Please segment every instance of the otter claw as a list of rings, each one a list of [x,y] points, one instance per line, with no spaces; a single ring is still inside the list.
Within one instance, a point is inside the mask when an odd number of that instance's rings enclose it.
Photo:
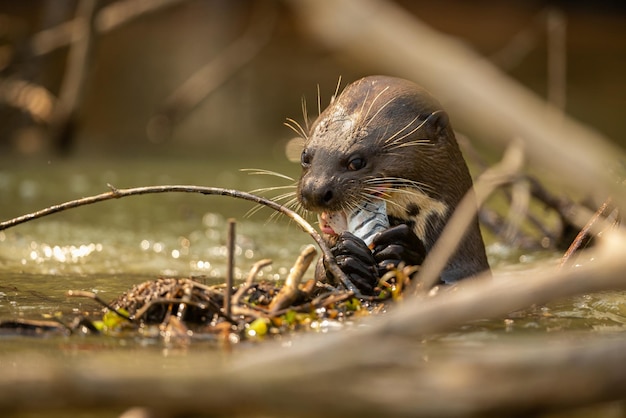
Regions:
[[[362,240],[351,233],[346,231],[340,234],[335,245],[331,250],[334,256],[338,257],[342,255],[348,255],[358,259],[364,263],[375,264],[375,261],[372,252]]]
[[[401,224],[383,231],[376,236],[373,242],[374,247],[372,251],[374,258],[378,264],[392,264],[396,265],[401,261],[408,265],[421,265],[426,255],[426,250],[422,242],[406,224]]]
[[[343,232],[339,236],[336,244],[331,250],[339,267],[359,290],[365,294],[372,294],[373,290],[377,283],[378,277],[376,262],[371,251],[360,238],[348,232]]]

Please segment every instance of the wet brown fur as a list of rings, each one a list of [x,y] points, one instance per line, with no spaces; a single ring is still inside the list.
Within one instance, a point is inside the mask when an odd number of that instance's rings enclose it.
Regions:
[[[436,99],[418,85],[402,79],[382,76],[370,76],[350,84],[320,115],[309,128],[302,157],[303,169],[298,185],[297,198],[304,209],[315,212],[332,212],[352,207],[364,199],[384,198],[392,224],[407,223],[424,243],[427,250],[431,249],[446,222],[463,196],[472,188],[472,181],[447,116]],[[484,246],[477,221],[475,220],[458,250],[449,263],[442,277],[448,283],[488,269]]]

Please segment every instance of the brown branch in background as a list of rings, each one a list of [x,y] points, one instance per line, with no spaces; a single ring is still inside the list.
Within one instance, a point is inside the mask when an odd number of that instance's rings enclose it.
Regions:
[[[567,25],[565,16],[562,12],[555,8],[549,8],[546,15],[547,35],[547,61],[548,87],[547,98],[549,102],[564,113],[567,99],[567,57],[566,34]]]
[[[66,154],[72,148],[79,110],[82,104],[90,66],[93,55],[96,38],[94,22],[99,7],[99,0],[81,0],[77,6],[76,16],[72,27],[75,32],[71,43],[59,96],[54,110],[50,128],[51,136],[51,141],[55,150]]]
[[[277,17],[277,5],[274,1],[262,0],[255,2],[250,19],[250,24],[241,36],[230,44],[213,59],[198,70],[164,100],[156,114],[149,120],[146,128],[149,139],[154,142],[158,143],[169,139],[173,128],[205,99],[239,70],[255,58],[271,38]]]
[[[535,49],[538,42],[539,21],[543,21],[543,17],[546,13],[542,10],[533,20],[531,24],[524,27],[509,40],[505,45],[495,52],[491,53],[488,58],[492,63],[500,68],[508,70],[515,68],[528,56],[533,49]]]
[[[117,189],[109,184],[110,192],[82,198],[51,206],[41,210],[14,218],[0,223],[0,231],[39,218],[70,209],[109,200],[130,196],[148,194],[178,192],[228,196],[254,202],[271,208],[285,215],[292,220],[303,230],[313,238],[323,253],[329,270],[333,276],[345,286],[348,290],[353,291],[356,295],[360,295],[360,293],[341,270],[337,264],[328,246],[316,230],[310,224],[294,211],[280,204],[268,199],[238,190],[210,187],[183,185],[152,186],[122,189]]]
[[[565,249],[571,244],[572,236],[572,231],[578,231],[592,215],[591,210],[581,204],[575,202],[563,195],[558,195],[551,192],[534,176],[524,173],[520,173],[519,177],[513,185],[519,182],[528,183],[530,196],[536,201],[555,212],[561,222],[557,228],[551,228],[536,215],[528,211],[525,215],[525,221],[540,233],[539,238],[510,225],[510,220],[506,219],[496,211],[487,207],[481,207],[478,216],[483,225],[501,239],[520,249],[545,249],[549,248],[560,249]],[[456,135],[460,146],[467,159],[477,166],[481,170],[486,170],[489,166],[488,162],[482,157],[474,147],[467,136],[457,131]],[[498,189],[505,197],[508,203],[512,206],[514,195],[508,187]]]
[[[0,101],[10,106],[18,109],[26,113],[37,123],[51,123],[53,111],[55,109],[57,101],[56,97],[47,89],[29,81],[12,78],[0,78]]]
[[[98,32],[105,33],[116,29],[136,19],[152,13],[159,12],[170,7],[183,3],[188,0],[121,0],[113,3],[102,10],[99,14],[96,21],[96,25]]]
[[[111,31],[138,18],[154,12],[158,12],[169,7],[183,2],[188,0],[121,0],[103,7],[96,17],[95,24],[96,31],[101,34]],[[31,43],[31,48],[34,55],[44,55],[52,52],[60,48],[66,47],[76,40],[78,36],[83,36],[80,32],[82,24],[79,19],[74,19],[51,28],[43,30],[33,36]]]

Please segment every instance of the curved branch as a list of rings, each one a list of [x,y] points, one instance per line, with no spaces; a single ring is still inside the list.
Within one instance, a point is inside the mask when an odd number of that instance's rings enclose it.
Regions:
[[[151,186],[122,189],[118,189],[108,184],[111,191],[97,195],[85,197],[51,206],[41,210],[17,217],[0,223],[0,231],[4,230],[29,221],[66,210],[108,200],[137,195],[174,192],[195,193],[206,195],[215,195],[228,196],[254,202],[268,207],[285,215],[291,219],[314,239],[325,257],[327,267],[335,278],[356,295],[361,295],[337,265],[326,243],[319,234],[309,223],[293,210],[271,200],[245,192],[233,189],[187,185],[173,185]]]

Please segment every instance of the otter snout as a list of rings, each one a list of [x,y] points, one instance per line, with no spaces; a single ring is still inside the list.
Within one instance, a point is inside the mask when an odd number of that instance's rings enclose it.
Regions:
[[[302,179],[300,183],[298,196],[301,203],[306,209],[319,212],[324,210],[328,210],[333,208],[338,200],[338,195],[332,183],[327,181],[321,181],[307,176]]]

